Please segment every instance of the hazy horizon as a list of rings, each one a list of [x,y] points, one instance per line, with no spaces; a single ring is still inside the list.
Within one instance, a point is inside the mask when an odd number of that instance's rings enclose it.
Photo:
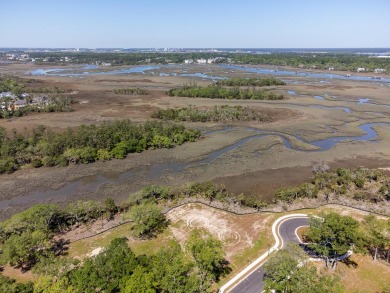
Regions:
[[[174,0],[162,2],[154,0],[144,1],[127,1],[121,0],[110,2],[101,0],[91,1],[60,0],[55,2],[46,0],[29,1],[25,0],[3,0],[0,22],[0,47],[5,48],[198,48],[261,48],[265,49],[274,48],[318,49],[323,48],[390,48],[390,20],[388,16],[390,9],[390,1],[382,0],[374,0],[369,3],[361,0],[353,1],[341,1],[331,0],[319,3],[305,0],[268,2],[245,0],[239,2],[230,0],[200,1],[184,1]]]

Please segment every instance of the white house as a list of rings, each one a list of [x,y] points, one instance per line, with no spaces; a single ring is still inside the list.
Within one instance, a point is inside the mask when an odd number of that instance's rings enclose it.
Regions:
[[[366,68],[357,68],[357,72],[365,72],[366,70]]]
[[[183,63],[188,64],[192,64],[193,63],[193,59],[187,59],[183,61],[185,62]]]

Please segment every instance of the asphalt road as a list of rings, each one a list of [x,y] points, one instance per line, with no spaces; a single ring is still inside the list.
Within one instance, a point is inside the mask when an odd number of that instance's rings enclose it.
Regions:
[[[261,293],[264,289],[264,284],[263,280],[264,276],[264,270],[262,265],[250,274],[242,281],[235,287],[229,292],[234,293]],[[298,227],[304,226],[308,226],[308,218],[293,218],[285,221],[279,226],[279,234],[283,240],[283,247],[285,247],[287,243],[291,241],[296,243],[300,242],[295,232]]]

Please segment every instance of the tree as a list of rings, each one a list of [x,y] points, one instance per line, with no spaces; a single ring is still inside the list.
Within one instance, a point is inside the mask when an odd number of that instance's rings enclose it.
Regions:
[[[308,245],[311,249],[325,258],[326,265],[334,269],[336,268],[338,257],[344,254],[353,247],[353,246],[359,238],[359,222],[348,216],[342,216],[336,213],[332,212],[331,213],[323,214],[319,217],[311,217],[309,221],[310,227],[306,235],[305,235],[311,243]]]
[[[0,274],[0,292],[13,293],[32,293],[33,291],[33,285],[31,282],[25,283],[18,283],[13,279],[11,279]]]
[[[364,218],[363,225],[363,229],[362,229],[364,237],[363,241],[365,246],[372,255],[373,259],[376,260],[378,255],[378,249],[384,250],[390,246],[390,224],[384,220],[379,219],[373,215],[368,215]]]
[[[147,272],[145,268],[140,266],[138,266],[130,277],[126,278],[125,283],[121,292],[128,293],[155,293],[156,291],[153,285],[154,277],[153,273],[149,272]]]
[[[196,264],[200,270],[203,274],[203,278],[205,281],[209,275],[212,281],[218,281],[220,277],[228,273],[231,269],[227,265],[228,263],[225,259],[221,241],[216,239],[209,234],[197,229],[193,230],[189,238],[186,243],[186,248],[188,252],[190,252],[195,261]]]
[[[102,252],[94,258],[87,258],[81,267],[75,269],[69,272],[65,277],[69,279],[69,286],[73,286],[76,292],[118,292],[122,279],[131,275],[138,264],[138,262],[134,254],[129,247],[125,238],[118,238],[111,241],[110,245]]]
[[[265,265],[265,291],[279,293],[279,292],[290,293],[300,292],[301,293],[339,293],[344,291],[338,279],[333,277],[325,272],[320,272],[318,275],[316,268],[311,265],[307,262],[307,256],[303,250],[297,245],[293,243],[289,243],[286,248],[272,255]]]
[[[135,222],[132,228],[132,234],[137,237],[149,237],[162,229],[166,226],[166,219],[164,214],[162,214],[161,210],[156,204],[148,202],[143,203],[135,206],[130,210],[129,214],[130,218]]]
[[[197,285],[193,286],[193,277],[194,263],[187,260],[180,246],[177,242],[171,241],[166,248],[164,248],[152,257],[151,265],[152,269],[151,270],[156,280],[156,286],[159,292],[173,292],[180,293],[195,292],[198,287]]]
[[[115,203],[115,201],[111,198],[107,198],[104,203],[105,209],[107,213],[108,211],[108,218],[109,220],[113,219],[114,215],[118,212],[118,208]]]

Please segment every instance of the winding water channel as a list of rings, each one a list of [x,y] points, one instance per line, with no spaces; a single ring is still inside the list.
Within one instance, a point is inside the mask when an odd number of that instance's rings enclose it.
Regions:
[[[89,65],[77,66],[70,68],[32,69],[30,74],[34,76],[39,76],[43,75],[52,76],[75,77],[82,77],[88,75],[99,75],[108,74],[112,75],[138,73],[139,74],[144,74],[151,73],[150,70],[155,70],[178,67],[178,71],[182,71],[184,69],[175,64],[170,64],[168,65],[159,65],[137,66],[112,70],[107,67],[103,69],[96,65]],[[383,78],[377,79],[369,76],[332,74],[328,73],[312,72],[297,71],[282,69],[284,70],[279,70],[260,68],[247,67],[243,66],[227,64],[220,64],[219,66],[226,69],[244,71],[265,75],[286,76],[296,76],[313,78],[324,79],[322,82],[327,82],[326,79],[346,80],[365,81],[387,83],[390,87],[390,78]],[[161,76],[167,76],[172,75],[198,77],[204,79],[219,80],[224,79],[227,77],[205,74],[207,73],[197,72],[195,73],[173,73],[169,74],[165,73],[161,73]]]
[[[295,76],[316,78],[325,79],[332,79],[347,80],[362,81],[381,82],[390,83],[390,78],[385,78],[381,77],[378,79],[369,76],[353,75],[345,75],[329,73],[312,72],[298,71],[282,69],[278,69],[278,70],[262,68],[258,67],[258,68],[242,66],[226,64],[219,65],[227,69],[245,71],[253,73],[262,74],[272,75],[287,76]]]
[[[189,162],[165,162],[143,167],[149,179],[157,178],[167,171],[179,173],[185,171],[186,168],[197,167],[203,164],[209,164],[223,155],[242,146],[250,141],[263,138],[270,135],[279,137],[287,149],[303,152],[317,152],[326,151],[343,141],[349,142],[360,141],[377,141],[378,137],[378,133],[372,128],[378,126],[390,126],[390,123],[383,123],[379,122],[375,123],[366,123],[357,127],[365,134],[358,136],[335,136],[324,139],[308,142],[301,137],[276,131],[263,130],[255,128],[245,128],[254,133],[253,135],[243,138],[225,147],[209,153],[205,158]],[[12,198],[12,199],[0,201],[0,211],[13,206],[23,205],[29,203],[38,203],[47,202],[53,200],[62,200],[71,195],[80,192],[95,192],[101,185],[119,183],[136,175],[136,171],[132,169],[115,176],[106,176],[103,174],[80,179],[71,183],[67,183],[62,187],[58,189],[39,192],[31,192],[26,195]],[[305,150],[293,146],[287,136],[293,137],[306,144],[317,148],[314,150]],[[226,127],[225,129],[216,131],[233,131],[234,127]],[[210,135],[214,132],[209,132],[204,135]]]

